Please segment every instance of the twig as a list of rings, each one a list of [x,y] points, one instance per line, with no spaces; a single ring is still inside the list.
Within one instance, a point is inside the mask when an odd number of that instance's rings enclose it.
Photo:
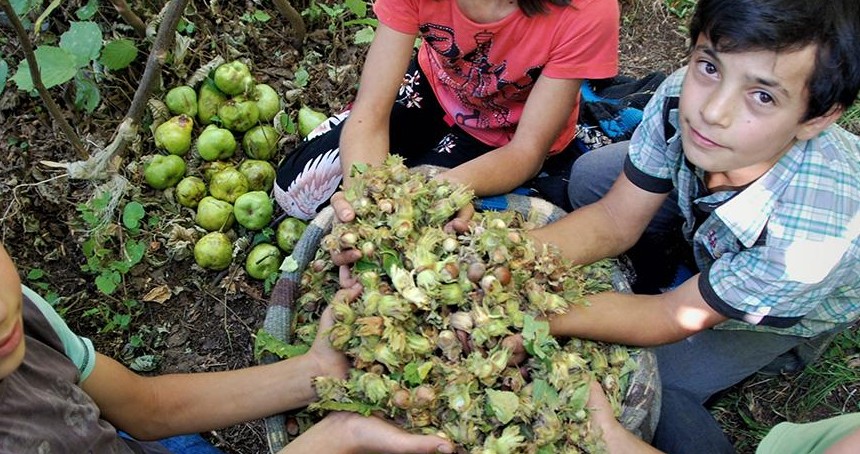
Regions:
[[[273,0],[274,3],[279,12],[284,15],[292,27],[294,32],[293,45],[296,49],[301,49],[306,33],[306,27],[304,21],[301,16],[289,2],[288,0]]]
[[[23,52],[28,63],[32,81],[42,100],[45,104],[51,116],[58,124],[60,128],[71,143],[76,153],[80,159],[88,159],[89,155],[83,143],[74,130],[64,117],[57,105],[51,97],[43,83],[31,42],[18,17],[8,0],[0,0],[0,4],[8,19],[12,25],[21,44]]]
[[[140,18],[129,6],[125,0],[110,0],[114,7],[120,15],[135,31],[138,36],[142,38],[146,36],[146,27],[144,23]]]

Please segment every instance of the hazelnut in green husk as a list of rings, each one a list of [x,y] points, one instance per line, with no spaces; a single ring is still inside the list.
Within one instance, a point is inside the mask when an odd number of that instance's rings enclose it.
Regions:
[[[159,125],[156,129],[154,134],[156,147],[167,151],[172,154],[182,156],[190,149],[192,136],[193,124],[193,119],[186,115],[178,115]]]

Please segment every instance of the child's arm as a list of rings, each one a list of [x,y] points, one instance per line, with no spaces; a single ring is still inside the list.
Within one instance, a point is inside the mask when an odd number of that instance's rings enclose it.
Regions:
[[[349,173],[354,163],[381,164],[389,152],[389,120],[392,107],[412,55],[416,35],[398,32],[380,23],[364,63],[359,89],[348,119],[344,125],[340,141],[340,153],[345,185],[349,184]]]
[[[119,428],[142,440],[156,439],[179,434],[205,431],[263,417],[306,405],[317,398],[310,379],[320,375],[345,376],[348,366],[345,356],[333,349],[327,337],[327,332],[332,323],[330,313],[326,310],[315,343],[307,354],[273,364],[232,371],[188,374],[176,374],[153,377],[139,376],[117,362],[103,355],[98,355],[94,370],[81,386],[92,397],[106,419]],[[357,296],[361,289],[340,290],[339,295],[349,300]]]
[[[467,184],[473,189],[478,196],[502,194],[513,190],[536,175],[540,170],[553,143],[564,126],[579,95],[581,80],[575,79],[557,79],[540,76],[526,102],[521,118],[511,142],[503,146],[441,174],[440,178]]]

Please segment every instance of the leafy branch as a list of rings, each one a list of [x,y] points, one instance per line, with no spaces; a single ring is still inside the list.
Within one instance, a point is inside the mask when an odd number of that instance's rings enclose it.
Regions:
[[[79,158],[86,159],[90,157],[83,143],[74,130],[62,114],[59,108],[50,95],[42,80],[31,41],[20,20],[8,0],[0,0],[0,5],[13,27],[21,45],[24,54],[29,66],[29,70],[34,87],[47,108],[51,116],[57,123],[72,145]]]

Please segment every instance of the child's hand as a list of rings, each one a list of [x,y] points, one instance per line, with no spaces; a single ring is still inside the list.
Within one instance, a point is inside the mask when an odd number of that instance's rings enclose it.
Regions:
[[[330,306],[322,314],[316,338],[308,354],[316,361],[320,374],[340,378],[345,378],[350,365],[348,359],[342,352],[335,350],[332,346],[329,336],[329,332],[334,323],[334,320]],[[362,288],[359,284],[354,284],[353,286],[339,290],[334,296],[334,300],[350,304],[360,295]]]
[[[349,202],[346,199],[343,191],[337,191],[331,196],[330,202],[335,211],[335,213],[337,220],[344,223],[351,222],[355,217],[355,213],[353,208]]]

